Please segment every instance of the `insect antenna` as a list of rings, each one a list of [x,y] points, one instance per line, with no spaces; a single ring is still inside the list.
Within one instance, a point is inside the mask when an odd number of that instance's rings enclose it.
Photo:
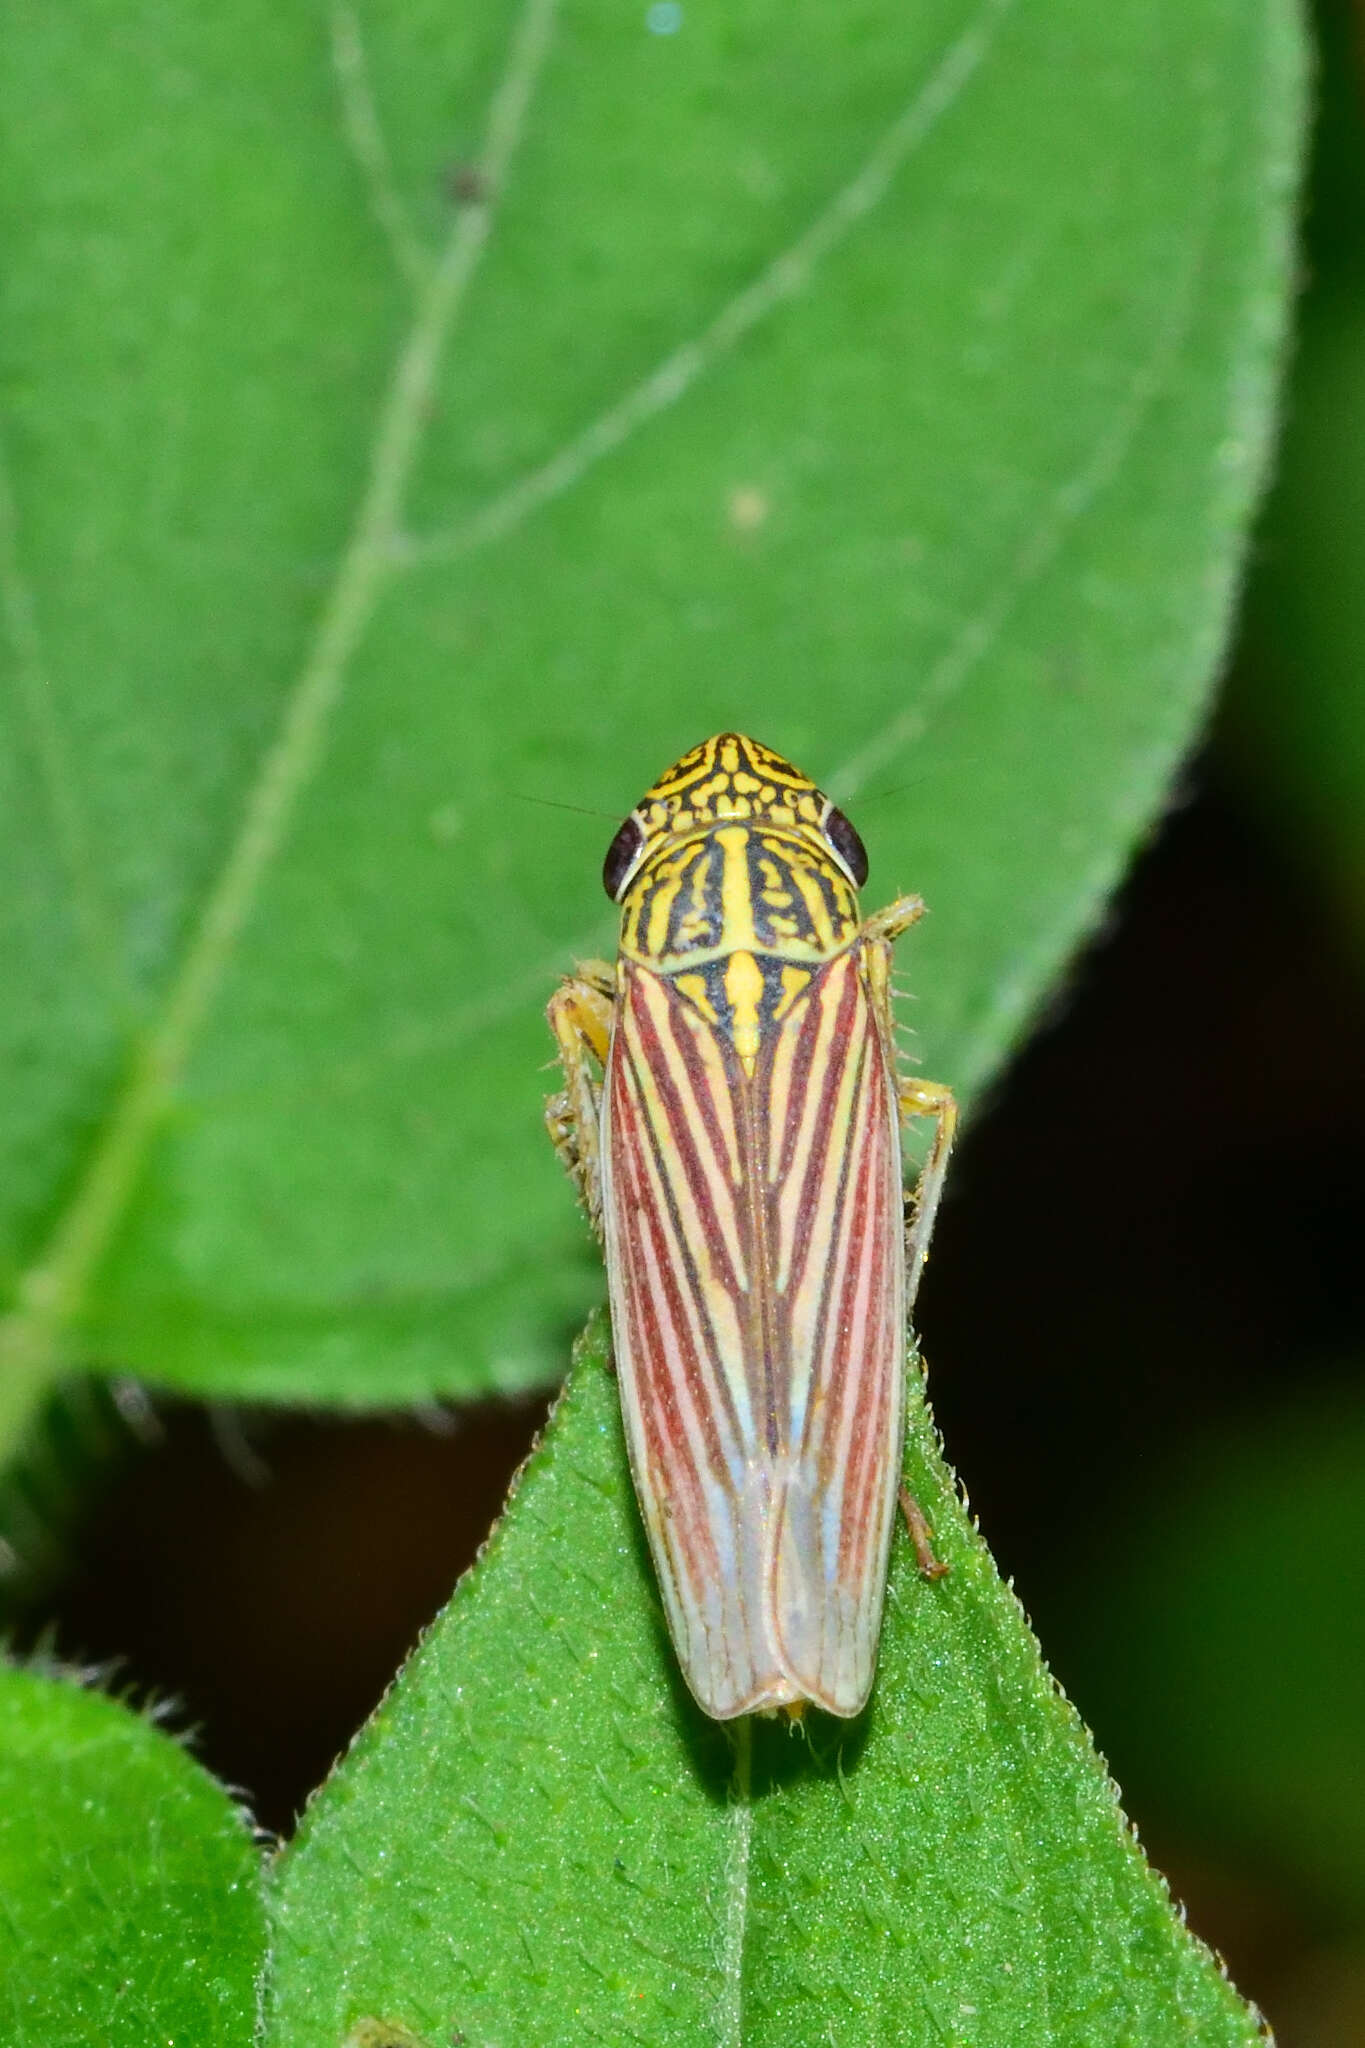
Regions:
[[[899,784],[856,799],[857,808],[860,813],[869,806],[886,800],[892,797],[921,787],[950,765],[954,771],[974,766],[973,757],[959,758],[950,763],[940,762],[932,769],[926,769],[918,775]]]
[[[521,792],[512,791],[507,793],[515,800],[546,807],[555,808],[587,816],[606,819],[610,822],[618,822],[616,813]]]

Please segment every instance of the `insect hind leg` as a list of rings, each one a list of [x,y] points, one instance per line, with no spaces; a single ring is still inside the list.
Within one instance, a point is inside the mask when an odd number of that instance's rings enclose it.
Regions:
[[[950,1569],[947,1563],[938,1558],[933,1548],[934,1532],[917,1500],[902,1480],[898,1489],[898,1500],[903,1520],[915,1551],[918,1568],[923,1577],[932,1581],[946,1576]]]
[[[902,1076],[898,1088],[901,1117],[905,1120],[921,1115],[935,1118],[934,1136],[908,1208],[906,1236],[906,1291],[907,1311],[913,1306],[928,1250],[956,1129],[958,1111],[954,1095],[944,1084]]]
[[[906,1231],[906,1309],[913,1307],[934,1224],[957,1122],[957,1102],[946,1085],[897,1073],[897,1091],[901,1120],[922,1116],[934,1117],[936,1129],[908,1209]],[[872,999],[878,1011],[888,1060],[896,1067],[891,982],[891,949],[894,939],[919,920],[926,910],[921,898],[910,896],[899,898],[867,920],[862,929],[863,960]]]

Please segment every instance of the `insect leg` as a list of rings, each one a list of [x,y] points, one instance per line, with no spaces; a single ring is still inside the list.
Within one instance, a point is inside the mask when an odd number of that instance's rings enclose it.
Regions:
[[[609,1045],[615,994],[615,974],[608,964],[594,961],[581,964],[576,975],[565,979],[548,1004],[547,1016],[556,1041],[566,1087],[546,1101],[545,1114],[546,1127],[598,1238],[603,1235],[599,1141],[602,1077]]]
[[[901,1119],[931,1115],[936,1121],[935,1133],[910,1205],[906,1235],[906,1311],[912,1309],[928,1248],[956,1126],[958,1106],[946,1085],[898,1074],[897,1087]],[[891,985],[891,943],[897,934],[909,928],[925,911],[921,898],[903,896],[867,921],[863,928],[863,963],[871,998],[877,1010],[888,1057],[895,1069],[895,1045]]]
[[[874,944],[880,942],[889,945],[926,914],[926,904],[917,896],[904,896],[898,898],[864,922],[861,937]]]
[[[898,1490],[898,1499],[902,1515],[915,1550],[918,1567],[923,1576],[932,1580],[946,1576],[950,1567],[936,1556],[932,1546],[934,1533],[916,1499],[902,1481]]]
[[[902,1076],[898,1083],[901,1117],[930,1116],[936,1120],[935,1132],[911,1202],[906,1235],[906,1290],[907,1312],[913,1305],[928,1249],[956,1127],[957,1107],[953,1093],[943,1084]]]

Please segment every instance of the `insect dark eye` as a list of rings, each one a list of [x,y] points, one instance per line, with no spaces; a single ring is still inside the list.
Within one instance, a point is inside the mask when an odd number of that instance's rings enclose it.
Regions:
[[[845,815],[839,809],[831,807],[824,821],[823,828],[827,839],[849,873],[857,887],[861,888],[867,880],[868,864],[867,854],[860,836]]]
[[[623,823],[610,844],[603,864],[603,884],[607,894],[613,901],[617,901],[643,843],[643,830],[637,818],[632,814]]]

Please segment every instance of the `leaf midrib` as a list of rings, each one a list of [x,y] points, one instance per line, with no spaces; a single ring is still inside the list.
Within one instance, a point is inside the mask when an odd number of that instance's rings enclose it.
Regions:
[[[356,42],[358,23],[349,7],[333,11],[333,51],[350,145],[372,185],[371,201],[399,270],[417,291],[415,317],[397,356],[378,422],[359,510],[307,656],[245,804],[241,826],[159,1010],[139,1045],[75,1194],[59,1218],[44,1251],[19,1283],[15,1310],[0,1322],[0,1456],[14,1442],[61,1361],[61,1339],[81,1313],[90,1283],[130,1202],[148,1151],[223,980],[259,891],[322,752],[350,662],[386,583],[401,569],[462,554],[509,531],[679,398],[759,323],[805,288],[816,269],[886,194],[899,170],[961,96],[1015,0],[985,0],[891,123],[876,137],[862,163],[793,242],[730,299],[700,335],[671,351],[651,373],[541,468],[499,494],[456,533],[427,542],[404,536],[399,519],[443,354],[484,246],[550,40],[557,0],[526,0],[490,109],[481,167],[483,196],[465,201],[425,283],[414,278],[414,251],[404,223],[395,221],[382,137],[358,134],[373,112]]]
[[[286,699],[282,719],[246,799],[241,825],[156,1017],[139,1044],[79,1187],[60,1218],[44,1252],[20,1282],[16,1309],[0,1326],[0,1446],[13,1442],[60,1360],[61,1336],[81,1311],[88,1285],[128,1205],[149,1147],[222,982],[263,881],[318,762],[351,659],[392,569],[402,503],[430,412],[437,371],[491,230],[494,197],[505,184],[550,40],[557,0],[525,0],[504,71],[489,107],[482,160],[484,193],[463,203],[417,301],[413,320],[397,354],[379,416],[357,515],[301,671]]]

